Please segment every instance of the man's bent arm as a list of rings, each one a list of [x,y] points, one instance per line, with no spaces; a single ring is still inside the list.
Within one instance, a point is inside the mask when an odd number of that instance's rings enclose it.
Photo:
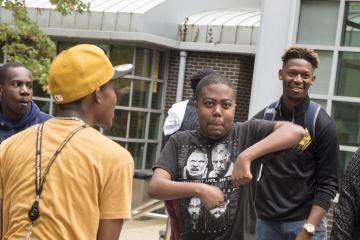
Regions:
[[[101,219],[99,223],[99,226],[97,234],[97,240],[118,240],[119,238],[123,223],[123,219]]]
[[[210,209],[216,207],[224,201],[224,194],[219,188],[205,184],[201,183],[194,183],[180,182],[172,181],[169,173],[163,169],[157,167],[154,172],[151,180],[149,184],[149,197],[164,200],[169,200],[185,198],[194,197],[199,197],[202,202],[206,208]]]
[[[250,169],[251,160],[252,161],[261,157],[269,153],[289,148],[299,142],[304,135],[304,130],[301,126],[288,122],[280,121],[275,124],[273,132],[266,137],[260,141],[251,146],[242,152],[238,157],[236,161],[234,169],[232,174],[232,178],[233,182],[237,185],[247,183],[251,181],[252,175]]]

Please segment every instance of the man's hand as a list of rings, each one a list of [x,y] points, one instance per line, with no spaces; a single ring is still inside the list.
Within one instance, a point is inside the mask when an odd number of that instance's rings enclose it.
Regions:
[[[308,233],[303,229],[301,229],[299,233],[295,239],[296,240],[310,240],[312,239],[312,235]]]
[[[205,208],[210,209],[212,209],[219,206],[220,204],[224,202],[224,193],[217,187],[201,183],[200,182],[201,185],[200,190],[197,197],[199,197]]]
[[[246,158],[244,155],[240,154],[237,158],[232,174],[232,180],[234,185],[243,185],[249,183],[252,179],[252,175],[250,170],[251,160]]]

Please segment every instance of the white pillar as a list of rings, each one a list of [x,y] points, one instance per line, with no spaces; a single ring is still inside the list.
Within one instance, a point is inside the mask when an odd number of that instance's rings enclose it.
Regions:
[[[282,66],[281,58],[284,49],[296,41],[294,38],[297,28],[298,10],[300,4],[300,0],[262,0],[262,8],[261,21],[256,53],[252,86],[249,110],[249,118],[250,118],[263,108],[280,97],[282,93],[282,86],[281,82],[278,78],[278,71]]]
[[[183,88],[185,75],[186,64],[187,52],[185,51],[180,51],[180,59],[178,77],[177,87],[176,98],[176,102],[182,101],[183,92]]]

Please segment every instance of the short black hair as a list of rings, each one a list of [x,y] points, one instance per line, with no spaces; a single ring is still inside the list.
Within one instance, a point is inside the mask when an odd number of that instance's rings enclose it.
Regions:
[[[197,99],[200,97],[202,88],[203,88],[206,86],[213,84],[223,84],[229,87],[235,91],[235,88],[233,83],[225,76],[221,74],[219,74],[215,73],[217,74],[212,74],[208,75],[201,80],[198,84],[195,93],[195,98]]]
[[[192,76],[190,80],[191,82],[191,87],[193,90],[194,93],[195,91],[197,86],[200,81],[201,80],[205,77],[211,74],[215,74],[216,72],[214,70],[205,68],[199,71]]]
[[[1,66],[0,67],[0,84],[3,84],[7,76],[6,77],[7,71],[8,69],[13,68],[22,67],[27,69],[25,65],[21,63],[17,62],[7,62],[7,63]]]
[[[291,59],[303,59],[311,63],[314,69],[317,68],[320,62],[319,55],[313,49],[309,48],[302,47],[298,45],[293,45],[286,49],[285,50],[285,51],[281,58],[283,62],[283,64],[287,64],[287,62]]]

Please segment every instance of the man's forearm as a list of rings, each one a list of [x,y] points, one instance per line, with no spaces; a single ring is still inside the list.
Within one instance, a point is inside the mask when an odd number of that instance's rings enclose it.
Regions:
[[[201,186],[198,185],[200,184],[194,183],[178,182],[162,178],[157,178],[156,180],[154,177],[149,186],[149,195],[150,197],[162,200],[172,200],[182,198],[186,198],[190,197],[197,196],[201,190]]]
[[[251,160],[251,161],[269,153],[274,152],[285,149],[291,147],[300,141],[304,134],[304,130],[301,126],[297,125],[287,122],[277,122],[272,133],[265,138],[250,147],[241,153],[242,155],[246,155],[246,158]]]
[[[314,225],[315,226],[317,226],[322,218],[326,215],[327,211],[321,207],[319,206],[313,205],[311,209],[310,213],[307,219],[306,220],[307,223],[310,223]]]
[[[194,197],[198,197],[201,201],[205,208],[211,209],[217,206],[224,201],[224,193],[217,187],[209,185],[202,183],[194,183],[180,182],[172,181],[169,173],[164,170],[160,168],[158,168],[155,170],[149,185],[149,195],[150,197],[162,200],[167,200],[180,199]]]

